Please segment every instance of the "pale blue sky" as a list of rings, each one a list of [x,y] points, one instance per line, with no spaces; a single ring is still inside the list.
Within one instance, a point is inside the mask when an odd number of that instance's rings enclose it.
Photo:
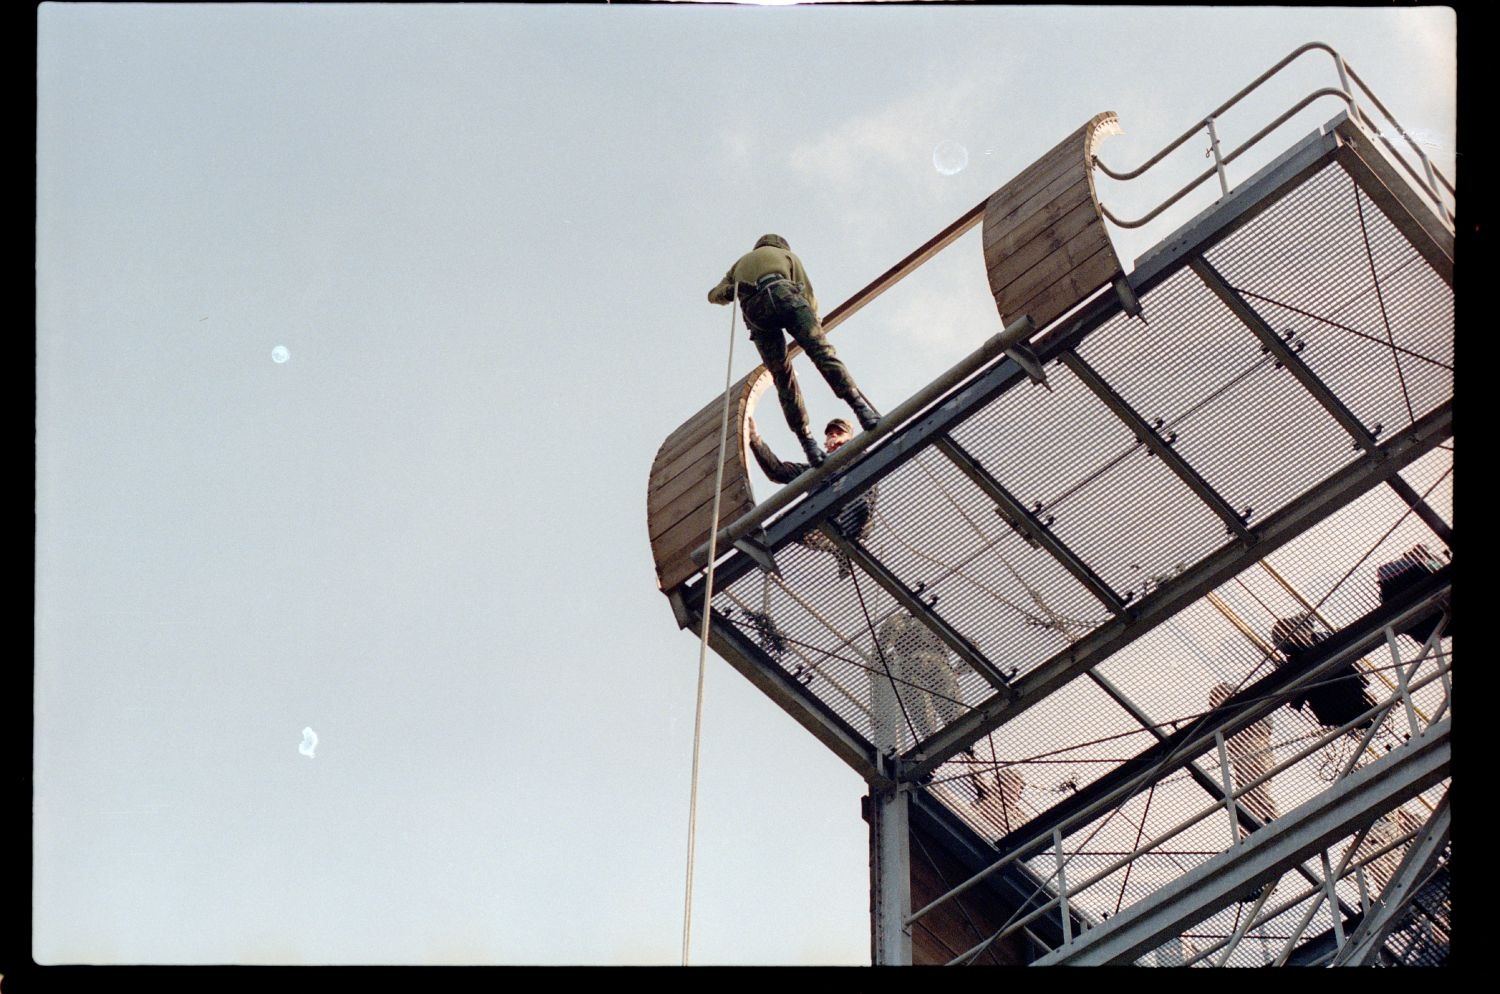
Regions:
[[[1100,152],[1115,167],[1131,167],[1303,41],[1332,43],[1452,176],[1455,18],[1447,8],[1151,8],[256,5],[43,5],[39,10],[37,262],[38,432],[34,956],[43,963],[675,963],[679,952],[697,646],[657,591],[645,531],[646,474],[662,439],[721,389],[730,313],[703,300],[730,262],[768,230],[790,239],[828,311],[1102,109],[1117,111],[1124,131]],[[860,779],[719,659],[710,657],[698,829],[693,958],[700,963],[868,963],[867,841]],[[998,328],[974,233],[837,331],[832,339],[876,404],[891,408]],[[1299,95],[1332,82],[1327,61],[1306,57],[1269,110],[1220,127],[1226,141],[1246,137]],[[844,412],[815,376],[803,376],[814,421]],[[1100,189],[1106,203],[1137,215],[1161,192]],[[931,154],[946,139],[968,148],[968,167],[943,176]],[[1126,263],[1208,201],[1198,199],[1150,238],[1116,242]],[[1323,101],[1273,146],[1285,147],[1338,109]],[[771,402],[758,419],[777,448],[796,451]],[[315,759],[297,751],[306,725],[320,737]],[[757,361],[741,330],[735,373]],[[1197,143],[1174,181],[1205,165]]]

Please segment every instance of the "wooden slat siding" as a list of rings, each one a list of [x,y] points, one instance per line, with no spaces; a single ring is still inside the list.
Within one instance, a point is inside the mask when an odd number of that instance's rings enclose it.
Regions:
[[[1454,255],[1454,237],[1441,222],[1423,195],[1416,192],[1406,174],[1390,161],[1388,153],[1356,125],[1346,120],[1334,128],[1342,143],[1335,157],[1388,218],[1451,288],[1453,281]]]
[[[1003,205],[1007,211],[1017,203],[1033,195],[1058,175],[1076,164],[1074,160],[1080,157],[1089,133],[1103,119],[1113,115],[1101,114],[1076,130],[1015,176],[991,196],[986,206],[986,214],[999,205]],[[986,228],[989,223],[988,216],[985,222]]]
[[[1010,909],[1002,904],[987,887],[980,885],[932,910],[913,925],[913,965],[940,965],[998,931],[1012,917]],[[911,897],[913,910],[923,907],[974,873],[956,859],[931,837],[914,828],[910,833]],[[976,961],[977,965],[1024,965],[1025,938],[1020,932],[994,942]]]
[[[665,453],[661,458],[665,460],[661,464],[662,474],[653,474],[651,489],[660,489],[658,482],[664,484],[684,472],[688,472],[706,455],[715,459],[719,441],[718,430],[703,434],[690,448],[674,455]],[[735,430],[734,416],[732,412],[729,442],[731,448],[735,447]]]
[[[655,539],[675,524],[698,513],[707,514],[714,495],[713,489],[714,477],[712,473],[697,486],[655,511],[648,511],[648,526],[651,538]],[[753,502],[753,495],[746,480],[731,477],[727,472],[721,491],[721,503],[742,501],[748,499]]]
[[[1119,265],[1112,248],[1107,247],[1102,249],[1077,269],[1066,275],[1056,283],[1040,291],[1036,297],[1021,303],[1017,313],[1031,314],[1039,326],[1052,322],[1088,298],[1118,275]]]
[[[682,473],[668,479],[665,484],[648,492],[648,512],[654,512],[689,491],[704,484],[704,481],[714,475],[714,463],[710,460],[699,460]],[[730,438],[730,446],[734,445],[734,439]]]
[[[1059,177],[1059,187],[1051,187],[1045,192],[1047,207],[1030,213],[1018,222],[1007,226],[997,225],[985,233],[984,250],[987,264],[993,261],[991,254],[1014,251],[1032,239],[1041,231],[1079,205],[1090,201],[1091,189],[1085,180],[1067,176]]]
[[[658,566],[658,578],[662,590],[670,590],[699,572],[701,567],[691,560],[691,552],[709,538],[710,533],[709,520],[709,507],[707,504],[700,513],[679,522],[651,541]],[[747,495],[744,499],[721,504],[719,527],[725,527],[754,508],[753,501]]]
[[[1095,218],[1091,224],[1066,241],[1053,247],[1034,264],[1013,275],[1010,281],[995,291],[994,298],[1008,321],[1026,312],[1016,305],[1034,298],[1102,251],[1110,248],[1101,223]],[[1027,259],[1014,256],[1007,264],[1024,265]]]
[[[713,459],[704,459],[702,467],[694,467],[691,476],[697,478],[679,487],[674,485],[671,491],[664,490],[651,494],[648,499],[648,517],[654,522],[674,508],[679,512],[690,510],[700,502],[703,496],[712,496],[715,464]],[[726,471],[721,489],[726,488],[733,477],[728,471],[729,467],[742,465],[739,453],[733,451],[734,442],[731,438],[730,443],[731,450],[726,455]],[[659,534],[662,529],[652,527],[651,536]],[[692,499],[695,494],[698,500],[684,503]]]
[[[1086,201],[1078,204],[1051,225],[1043,229],[1034,237],[1012,252],[998,254],[1009,258],[997,259],[996,266],[1003,262],[1006,270],[1014,274],[1010,283],[998,292],[1011,296],[1006,292],[1055,258],[1058,252],[1076,253],[1082,249],[1084,259],[1095,250],[1101,233],[1088,231],[1090,227],[1102,227],[1092,203]]]
[[[1096,116],[1057,145],[1039,162],[991,196],[986,208],[983,239],[987,276],[1003,323],[1028,313],[1040,330],[1123,272],[1102,220],[1093,183],[1091,154],[1101,127],[1114,122],[1114,114],[1104,113]]]
[[[671,433],[664,441],[658,452],[680,451],[682,442],[691,437],[700,437],[706,426],[712,425],[716,428],[721,421],[723,397],[721,393],[707,406],[695,414]],[[731,385],[730,391],[733,397],[742,395],[750,379],[749,375]],[[736,351],[739,351],[740,342],[736,341]],[[751,373],[758,372],[759,368]]]
[[[652,538],[653,545],[666,555],[680,551],[685,557],[709,537],[709,514],[712,504],[706,501],[696,512],[681,519]],[[720,527],[729,524],[738,516],[754,508],[746,484],[743,499],[721,504]],[[732,509],[740,506],[744,509],[737,513],[731,513]]]
[[[1048,189],[1057,189],[1057,182],[1066,179],[1075,181],[1083,175],[1081,161],[1083,148],[1087,138],[1087,125],[1070,136],[1048,153],[1051,158],[1046,161],[1047,168],[1036,172],[1028,178],[1018,177],[996,191],[987,201],[985,225],[986,232],[998,222],[1002,222],[1010,214]]]
[[[648,485],[648,535],[661,589],[670,590],[700,571],[689,554],[709,536],[712,529],[713,480],[717,469],[724,400],[723,393],[697,416],[704,422],[696,438],[684,437],[673,450],[665,442],[653,465]],[[749,475],[743,425],[751,405],[763,388],[764,367],[757,367],[730,387],[730,435],[727,440],[719,528],[754,509]]]
[[[717,437],[722,421],[722,393],[711,411],[705,412],[685,427],[690,430],[676,432],[663,443],[659,450],[654,465],[663,465],[689,449],[694,447],[706,437]],[[743,380],[732,385],[731,396],[742,396],[747,382]]]

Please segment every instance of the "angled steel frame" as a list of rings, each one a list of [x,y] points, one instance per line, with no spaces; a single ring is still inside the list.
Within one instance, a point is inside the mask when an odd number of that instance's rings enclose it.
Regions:
[[[1104,624],[1011,685],[1016,694],[983,702],[929,739],[923,750],[927,758],[913,761],[908,771],[916,777],[930,772],[945,760],[1129,644],[1238,573],[1378,483],[1389,478],[1451,434],[1452,404],[1451,400],[1385,442],[1374,452],[1354,461],[1251,530],[1258,541],[1249,547],[1233,541],[1158,589],[1123,616]]]
[[[914,420],[879,441],[835,480],[815,489],[764,528],[764,545],[776,550],[842,508],[918,452],[940,441],[951,429],[1003,393],[1030,378],[1014,360],[1007,357],[986,368]],[[1128,288],[1137,298],[1171,277],[1190,259],[1273,205],[1283,193],[1335,159],[1341,140],[1332,129],[1348,117],[1341,114],[1317,133],[1308,136],[1136,262],[1135,269],[1127,276]],[[1122,312],[1120,295],[1105,291],[1032,342],[1032,350],[1044,365],[1081,343],[1088,335]],[[725,587],[758,566],[751,556],[738,552],[727,557],[718,567],[716,585]],[[702,598],[701,578],[679,587],[685,609],[695,608]],[[830,458],[829,464],[843,454],[843,449]]]
[[[1130,962],[1233,901],[1251,887],[1265,885],[1362,824],[1442,781],[1449,773],[1451,761],[1450,718],[1425,733],[1357,771],[1249,837],[1242,846],[1220,854],[1062,948],[1038,960],[1036,965],[1099,965]]]
[[[1420,831],[1384,890],[1379,903],[1359,924],[1334,959],[1333,966],[1369,965],[1375,960],[1392,928],[1398,923],[1409,902],[1414,899],[1422,884],[1434,870],[1438,860],[1448,845],[1451,830],[1450,789],[1442,798],[1432,816]]]
[[[1376,437],[1316,374],[1255,309],[1203,255],[1190,258],[1188,265],[1200,279],[1293,375],[1353,439],[1356,444],[1368,453],[1376,451]],[[1452,527],[1427,504],[1403,478],[1396,476],[1386,482],[1444,542],[1452,544]]]
[[[982,881],[987,876],[1022,860],[1045,853],[1056,831],[1083,825],[1119,806],[1163,777],[1184,766],[1218,738],[1229,737],[1278,708],[1296,688],[1371,650],[1385,640],[1388,630],[1422,614],[1451,589],[1451,565],[1338,632],[1310,653],[1303,669],[1279,669],[1247,687],[1216,708],[1013,831],[996,842],[997,858],[980,872],[913,914],[913,920]],[[1229,796],[1242,795],[1275,773],[1274,769],[1255,781],[1235,788]],[[1401,694],[1385,704],[1375,706],[1372,713],[1393,706],[1406,695]]]

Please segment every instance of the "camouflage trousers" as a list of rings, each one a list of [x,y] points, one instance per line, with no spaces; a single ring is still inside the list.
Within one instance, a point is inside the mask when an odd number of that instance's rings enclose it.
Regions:
[[[801,292],[800,285],[786,279],[762,288],[743,299],[742,310],[751,338],[773,379],[787,424],[798,437],[809,436],[809,419],[788,352],[784,331],[801,347],[837,397],[848,402],[860,394],[847,368],[827,341],[817,318]]]

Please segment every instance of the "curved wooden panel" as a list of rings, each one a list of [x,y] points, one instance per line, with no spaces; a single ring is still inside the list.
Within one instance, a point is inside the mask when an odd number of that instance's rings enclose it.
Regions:
[[[1092,161],[1098,140],[1119,130],[1115,114],[1106,112],[1095,116],[995,193],[987,201],[983,223],[983,243],[988,281],[1003,323],[1028,313],[1040,330],[1124,272],[1104,226],[1093,182]]]
[[[690,578],[701,568],[690,559],[691,552],[709,538],[724,397],[722,393],[675,431],[662,444],[653,463],[648,484],[648,531],[660,589],[667,592]],[[754,502],[748,469],[745,424],[754,402],[769,380],[764,366],[759,366],[730,387],[729,436],[726,447],[718,526],[723,527],[753,509]]]

